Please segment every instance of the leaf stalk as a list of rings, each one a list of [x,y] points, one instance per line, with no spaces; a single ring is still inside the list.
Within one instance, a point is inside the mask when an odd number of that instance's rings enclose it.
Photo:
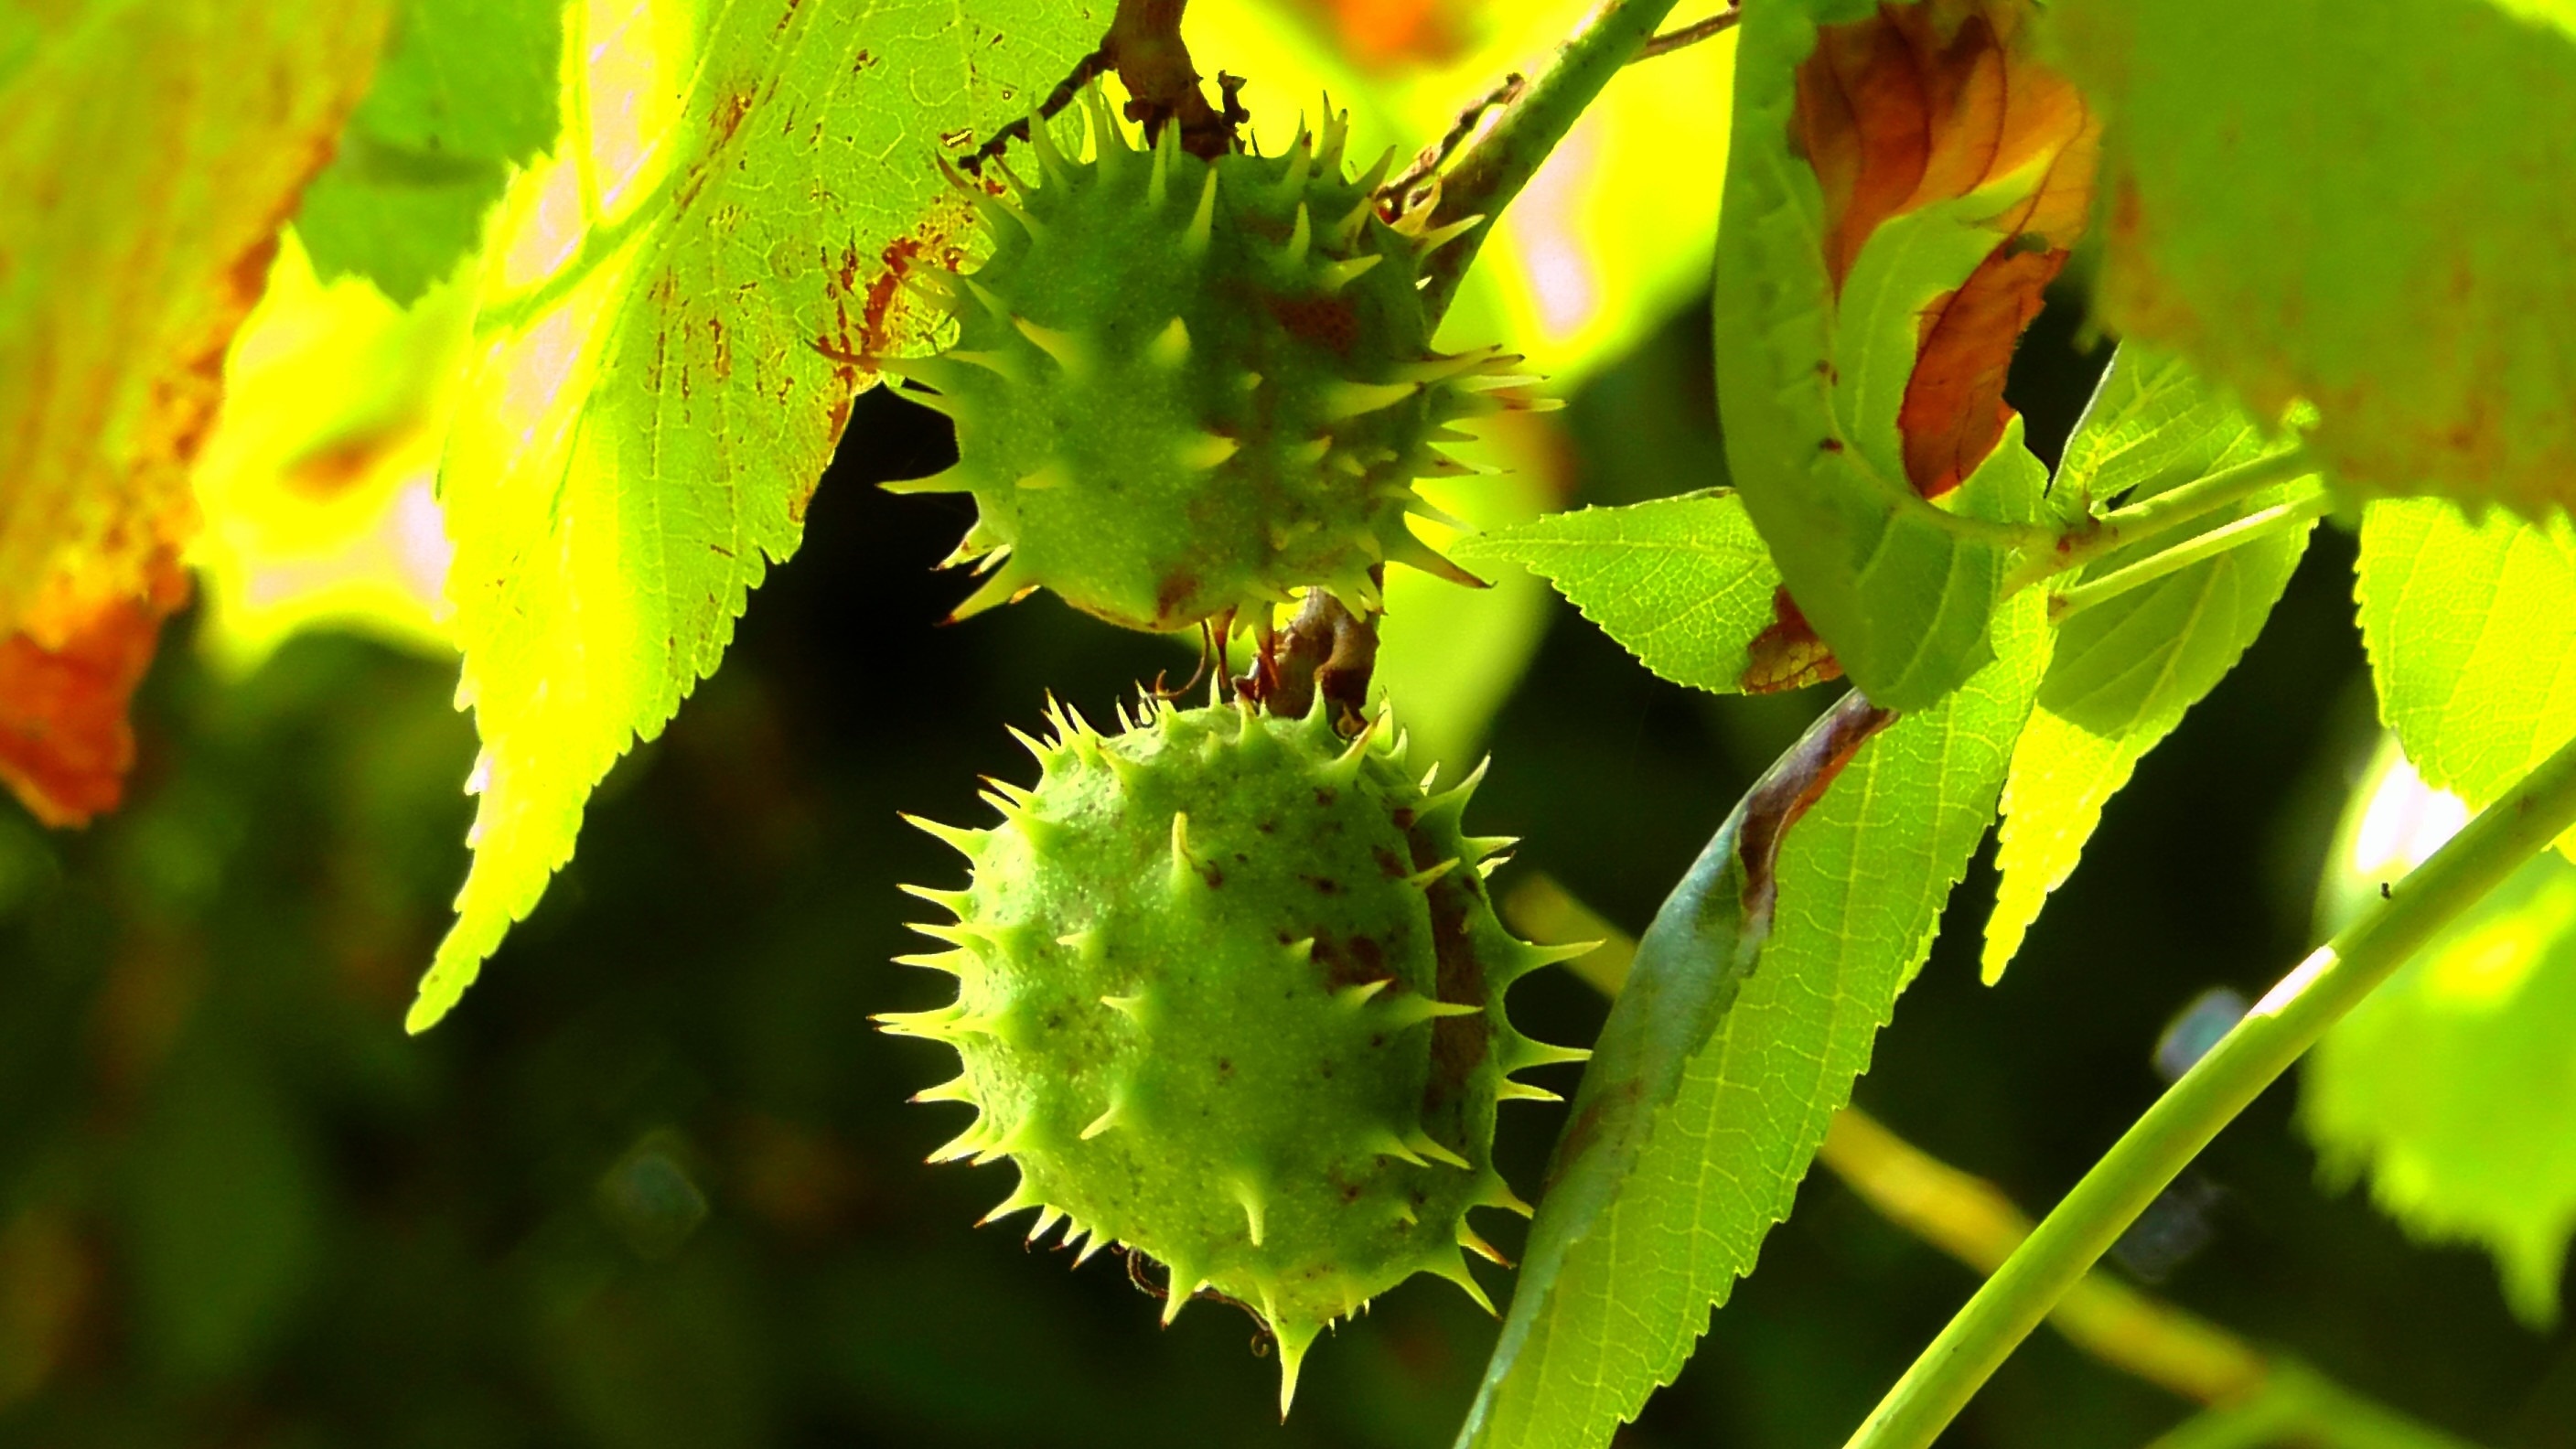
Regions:
[[[2029,556],[2008,582],[2007,593],[2083,567],[2119,549],[2209,515],[2281,483],[2320,472],[2317,464],[2303,448],[2290,448],[2214,473],[2104,514],[2059,536],[2053,548]]]
[[[2123,1135],[1946,1326],[1846,1444],[1846,1449],[1928,1449],[1983,1383],[2196,1155],[2325,1031],[2440,931],[2576,822],[2576,741],[2563,746],[2388,893],[2382,903],[2299,964]]]
[[[2063,590],[2050,597],[2050,618],[2061,623],[2078,613],[2198,563],[2277,532],[2305,526],[2331,511],[2333,499],[2321,486],[2301,497],[2249,514],[2103,576]]]

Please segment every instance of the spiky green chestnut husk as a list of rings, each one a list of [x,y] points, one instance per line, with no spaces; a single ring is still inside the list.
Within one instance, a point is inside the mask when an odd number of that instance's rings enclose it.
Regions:
[[[963,1074],[915,1099],[972,1103],[979,1118],[931,1159],[1014,1160],[1021,1181],[991,1218],[1035,1208],[1034,1240],[1066,1222],[1066,1242],[1127,1244],[1169,1268],[1166,1322],[1203,1286],[1259,1311],[1281,1349],[1283,1415],[1304,1353],[1320,1329],[1418,1271],[1441,1275],[1484,1302],[1461,1248],[1492,1254],[1465,1219],[1473,1206],[1527,1211],[1490,1162],[1497,1101],[1552,1096],[1507,1074],[1586,1055],[1522,1037],[1506,1020],[1503,990],[1516,976],[1569,954],[1516,941],[1494,916],[1482,876],[1508,841],[1464,837],[1458,817],[1481,774],[1439,795],[1406,777],[1381,727],[1345,743],[1320,712],[1294,721],[1226,705],[1181,712],[1165,703],[1113,736],[1059,710],[1051,741],[1027,739],[1042,768],[1035,790],[995,785],[1002,824],[981,831],[924,825],[969,857],[973,878],[963,891],[913,889],[957,918],[920,928],[950,949],[904,960],[957,975],[959,998],[945,1008],[882,1018],[887,1030],[945,1041],[963,1058]]]
[[[937,357],[879,364],[938,391],[916,395],[955,419],[960,460],[952,470],[896,489],[972,492],[980,516],[951,563],[978,562],[990,575],[958,617],[1047,586],[1077,607],[1126,627],[1165,631],[1231,615],[1257,621],[1294,589],[1325,586],[1356,611],[1378,606],[1372,567],[1391,560],[1477,584],[1409,531],[1408,511],[1438,517],[1413,488],[1416,478],[1473,471],[1439,451],[1460,419],[1535,403],[1508,374],[1518,359],[1489,350],[1436,354],[1418,284],[1423,258],[1481,217],[1426,234],[1380,220],[1371,198],[1387,163],[1355,179],[1343,169],[1344,121],[1332,116],[1320,140],[1302,131],[1280,157],[1228,153],[1210,163],[1180,149],[1175,126],[1149,151],[1137,150],[1094,89],[1085,95],[1093,160],[1068,160],[1039,121],[1030,130],[1040,180],[1000,197],[967,185],[990,230],[990,258],[969,277],[925,277],[957,321],[956,344]]]

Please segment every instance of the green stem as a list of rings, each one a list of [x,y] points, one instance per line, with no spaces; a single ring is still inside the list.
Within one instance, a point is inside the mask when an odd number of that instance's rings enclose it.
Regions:
[[[2273,533],[2307,525],[2331,510],[2332,499],[2321,487],[2311,493],[2243,517],[2105,575],[2065,589],[2050,598],[2050,617],[2060,622],[2094,606],[2180,570]]]
[[[1603,0],[1559,49],[1546,70],[1523,85],[1463,148],[1441,178],[1441,192],[1427,225],[1437,227],[1481,214],[1486,220],[1434,255],[1426,269],[1425,304],[1431,318],[1443,317],[1467,269],[1497,218],[1611,78],[1640,53],[1677,0]]]
[[[2282,482],[2317,471],[2317,466],[2303,449],[2293,448],[2226,469],[2110,512],[2059,537],[2052,549],[2033,553],[2009,581],[2007,593],[2080,568],[2116,550],[2224,508]]]
[[[1959,1312],[1847,1442],[1846,1449],[1927,1449],[1988,1377],[2203,1147],[2322,1034],[2433,936],[2576,822],[2576,741],[2559,749],[2389,892],[2384,902],[2296,967],[2122,1137]]]

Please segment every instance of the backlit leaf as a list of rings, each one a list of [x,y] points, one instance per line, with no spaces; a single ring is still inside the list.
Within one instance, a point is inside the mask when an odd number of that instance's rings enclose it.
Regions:
[[[2576,356],[2566,345],[2565,320],[2576,301],[2576,212],[2567,205],[2566,177],[2576,173],[2576,41],[2566,8],[2467,0],[2070,1],[2051,16],[2067,61],[2112,121],[2105,154],[2110,255],[2101,302],[2124,334],[2178,349],[2262,416],[2305,398],[2321,412],[2310,443],[2341,481],[2373,490],[2502,499],[2528,512],[2576,496]]]
[[[1891,718],[1854,694],[1838,705],[1746,796],[1656,917],[1599,1041],[1552,1168],[1503,1331],[1459,1444],[1527,1449],[1600,1446],[1679,1370],[1735,1279],[1750,1271],[1768,1227],[1783,1218],[1835,1112],[1844,1105],[1899,994],[1929,950],[1943,905],[1989,822],[2011,751],[2048,660],[2042,600],[2024,593],[1997,614],[1996,660],[1932,709]]]
[[[179,0],[151,5],[94,1],[17,12],[26,28],[0,91],[0,239],[0,456],[0,774],[41,820],[75,824],[115,804],[132,750],[124,703],[151,657],[160,621],[186,597],[178,554],[196,525],[186,476],[219,404],[223,354],[264,280],[275,233],[366,85],[387,21],[375,0],[316,7],[265,0]]]
[[[325,281],[352,272],[369,278],[398,303],[409,304],[475,250],[484,217],[503,192],[511,170],[554,143],[559,127],[557,97],[565,0],[404,0],[372,88],[351,117],[336,154],[306,195],[296,222]]]
[[[2553,852],[2532,860],[2424,948],[2321,1039],[2303,1068],[2299,1116],[2333,1180],[2368,1179],[2376,1204],[2420,1236],[2433,1241],[2478,1243],[2495,1256],[2509,1304],[2527,1321],[2543,1327],[2556,1319],[2567,1242],[2576,1225],[2576,1043],[2567,1026],[2576,1019],[2576,868]],[[2400,877],[2468,817],[2466,808],[2428,788],[2391,748],[2357,794],[2324,882],[2328,924],[2377,898],[2377,887]]]
[[[2093,122],[2075,89],[2032,56],[2025,6],[1937,0],[1904,7],[1813,0],[1747,9],[1716,283],[1717,378],[1731,474],[1804,615],[1859,686],[1890,707],[1915,708],[1943,696],[1991,657],[1987,631],[2020,538],[1972,485],[1984,470],[2028,468],[2000,392],[2014,344],[2083,225],[2092,179]]]
[[[2425,499],[2375,502],[2364,512],[2356,594],[2381,715],[2427,780],[2482,807],[2498,798],[2531,767],[2576,734],[2576,673],[2562,664],[2576,655],[2576,533],[2564,518],[2531,525],[2494,510],[2476,524],[2448,501]]]
[[[457,552],[447,586],[465,659],[459,700],[473,707],[484,748],[469,786],[478,793],[474,866],[410,1020],[415,1030],[437,1021],[571,853],[588,793],[638,735],[654,735],[720,658],[751,587],[797,544],[806,503],[865,381],[852,358],[921,341],[936,315],[899,291],[902,270],[957,261],[969,235],[967,204],[941,182],[932,158],[1021,116],[1097,39],[1102,17],[1028,0],[960,7],[916,0],[855,10],[823,4],[703,5],[677,0],[579,6],[567,28],[564,114],[582,119],[551,158],[518,177],[501,206],[483,273],[474,370],[442,463],[441,499]]]
[[[1986,933],[1982,968],[1989,983],[2001,976],[2051,892],[2070,878],[2108,800],[2127,784],[2137,764],[2231,668],[2261,630],[2305,550],[2311,524],[2256,539],[2096,605],[2065,621],[2027,730],[2017,744],[2003,800],[1997,864],[2001,879]],[[2170,358],[2124,346],[2069,444],[2053,487],[2083,499],[2144,498],[2285,447]],[[2148,539],[2098,559],[2069,583],[2108,575],[2171,543],[2171,539]],[[2283,501],[2299,484],[2295,481],[2266,490],[2207,518],[2212,528]]]
[[[1655,673],[1678,683],[1721,692],[1740,690],[1752,641],[1772,624],[1778,575],[1740,500],[1729,490],[1712,490],[1633,505],[1558,513],[1461,542],[1456,556],[1474,567],[1489,559],[1519,564],[1552,582],[1577,608]]]

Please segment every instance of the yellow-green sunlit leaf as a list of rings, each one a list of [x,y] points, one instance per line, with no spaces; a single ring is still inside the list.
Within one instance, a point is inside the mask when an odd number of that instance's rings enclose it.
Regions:
[[[2564,322],[2576,291],[2576,214],[2568,209],[2566,178],[2576,170],[2576,20],[2565,5],[2481,0],[2170,0],[2074,0],[2051,13],[2059,51],[2107,114],[2105,193],[2114,197],[2101,290],[2107,316],[2128,335],[2177,349],[2262,415],[2304,398],[2320,412],[2308,446],[2340,481],[2371,491],[2502,500],[2531,515],[2576,499],[2576,412],[2566,405],[2576,378]]]
[[[2128,784],[2138,764],[2231,669],[2263,627],[2306,549],[2311,524],[2253,540],[2067,618],[2029,724],[2016,747],[1998,835],[1996,904],[1987,924],[1982,970],[1989,983],[2000,978],[2052,892],[2071,877],[2108,801]],[[2125,346],[2116,356],[2066,451],[2052,486],[2063,497],[2138,500],[2287,447],[2175,359]],[[2138,561],[2169,541],[2150,539],[2095,560],[2078,578],[2101,578]],[[2219,524],[2284,502],[2300,484],[2294,480],[2251,496],[2213,517]]]
[[[1097,39],[1100,17],[1037,3],[829,5],[714,5],[675,0],[599,0],[571,11],[564,50],[565,139],[552,156],[515,180],[496,217],[482,273],[473,372],[442,462],[441,500],[457,550],[447,589],[465,658],[459,700],[474,709],[484,748],[473,775],[475,863],[410,1020],[420,1030],[443,1015],[571,853],[588,793],[638,735],[655,735],[721,656],[752,586],[796,546],[808,498],[845,425],[865,354],[900,351],[929,334],[938,313],[899,290],[897,271],[950,262],[970,236],[968,205],[941,180],[933,159],[1022,115]]]
[[[2382,717],[2428,780],[2481,806],[2496,800],[2531,767],[2576,734],[2576,674],[2558,665],[2576,652],[2576,532],[2564,517],[2535,525],[2494,510],[2475,522],[2448,500],[2376,501],[2364,513],[2355,593]]]
[[[1820,0],[1747,9],[1713,306],[1716,371],[1730,476],[1805,618],[1858,687],[1889,708],[1918,709],[1954,688],[1990,658],[1989,629],[2020,547],[1993,510],[2038,465],[2021,443],[2000,385],[2021,330],[2081,232],[2090,204],[2095,125],[2083,97],[2037,51],[2028,2],[1873,7]]]
[[[1458,1443],[1464,1449],[1596,1449],[1676,1375],[1776,1221],[1782,1220],[1835,1112],[1845,1105],[1899,994],[1929,952],[1944,904],[1983,835],[2051,646],[2041,600],[2024,593],[1999,612],[1994,661],[1934,707],[1888,719],[1848,696],[1778,762],[1730,817],[1649,926],[1587,1072],[1534,1224],[1503,1333]]]
[[[1588,617],[1660,677],[1715,692],[1741,691],[1753,640],[1773,623],[1778,574],[1736,495],[1726,490],[1711,490],[1614,508],[1592,508],[1556,514],[1481,538],[1463,552],[1471,566],[1510,561],[1545,577]]]
[[[2494,1255],[2508,1303],[2535,1326],[2555,1321],[2568,1237],[2576,1228],[2576,1045],[2567,1028],[2576,1017],[2576,864],[2544,852],[2441,934],[2327,1034],[2310,1055],[2302,1080],[2300,1119],[2334,1181],[2368,1180],[2374,1202],[2413,1232],[2431,1241],[2476,1243]],[[2392,742],[2355,796],[2320,894],[2329,925],[2356,914],[2466,822],[2467,806],[2418,778]]]

